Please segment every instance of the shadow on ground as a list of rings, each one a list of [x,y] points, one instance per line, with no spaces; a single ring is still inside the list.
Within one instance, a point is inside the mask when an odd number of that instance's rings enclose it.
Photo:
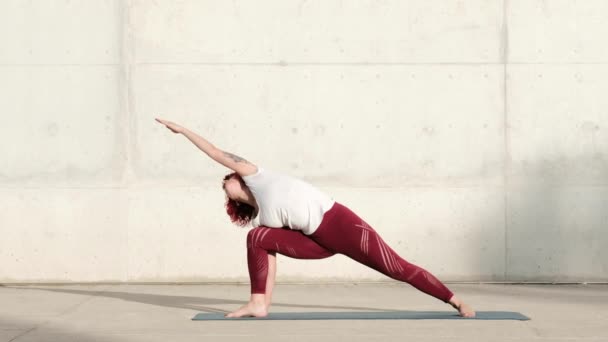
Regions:
[[[44,291],[99,297],[103,297],[160,306],[211,312],[229,313],[230,311],[219,309],[207,305],[237,304],[246,304],[246,301],[222,298],[183,296],[176,296],[152,294],[98,290],[90,290],[92,291],[69,289],[59,289],[55,288],[10,286],[6,285],[3,287],[23,290]],[[400,311],[394,309],[352,306],[336,306],[316,304],[301,304],[273,302],[271,307],[285,307],[296,308],[319,309],[358,310],[381,311]]]

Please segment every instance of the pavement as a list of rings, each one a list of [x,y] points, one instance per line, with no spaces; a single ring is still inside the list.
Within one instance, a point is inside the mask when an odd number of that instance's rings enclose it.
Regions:
[[[608,285],[516,285],[494,284],[448,284],[448,288],[479,311],[518,311],[531,318],[529,321],[441,320],[353,320],[285,321],[191,321],[192,316],[200,312],[230,312],[245,304],[249,297],[249,285],[154,285],[132,284],[110,285],[32,285],[28,286],[6,285],[0,286],[0,341],[34,342],[43,341],[101,341],[147,341],[219,341],[316,341],[417,341],[608,341]],[[453,310],[450,306],[405,284],[397,282],[380,283],[288,284],[276,284],[270,312],[411,310],[432,311]]]

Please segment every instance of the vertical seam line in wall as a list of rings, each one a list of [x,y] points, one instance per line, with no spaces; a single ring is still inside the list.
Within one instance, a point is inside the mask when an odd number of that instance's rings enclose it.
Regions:
[[[508,100],[507,78],[508,52],[508,0],[503,0],[502,37],[503,69],[503,117],[504,133],[503,180],[503,191],[504,205],[503,212],[504,240],[503,281],[507,281],[508,269],[508,190],[508,172],[510,156],[509,143]]]
[[[121,73],[120,84],[119,86],[122,98],[122,107],[119,115],[124,116],[120,119],[127,121],[120,133],[123,134],[126,147],[124,150],[125,156],[125,160],[122,178],[123,189],[126,193],[121,195],[126,196],[127,206],[125,214],[126,216],[126,246],[125,253],[127,260],[125,268],[124,281],[128,282],[130,278],[129,260],[130,248],[130,222],[129,218],[130,202],[130,194],[128,190],[131,182],[132,170],[132,158],[134,151],[134,147],[132,143],[133,119],[132,120],[131,76],[132,54],[132,35],[130,21],[130,16],[131,0],[119,2],[120,17],[121,19],[120,24]]]

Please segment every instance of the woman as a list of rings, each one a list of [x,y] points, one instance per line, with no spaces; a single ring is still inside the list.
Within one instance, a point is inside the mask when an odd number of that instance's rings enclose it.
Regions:
[[[241,226],[250,225],[254,228],[249,231],[247,238],[248,269],[251,282],[251,295],[249,303],[225,317],[240,317],[247,316],[262,317],[267,316],[276,274],[276,253],[299,259],[320,259],[329,257],[337,253],[345,255],[394,279],[406,282],[426,293],[453,306],[464,317],[475,317],[475,312],[451,292],[448,288],[429,272],[403,259],[385,243],[375,230],[349,209],[304,181],[258,167],[242,158],[219,149],[198,135],[170,121],[155,119],[175,133],[182,134],[215,161],[235,171],[224,178],[223,188],[227,197],[226,209],[232,221]]]

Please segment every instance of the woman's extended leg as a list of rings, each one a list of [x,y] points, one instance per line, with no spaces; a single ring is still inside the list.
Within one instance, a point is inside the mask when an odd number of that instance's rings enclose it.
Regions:
[[[463,314],[463,311],[471,311],[468,313],[464,312],[464,317],[474,313],[471,309],[454,296],[452,292],[440,281],[428,271],[403,259],[390,247],[385,243],[378,233],[363,220],[348,208],[340,204],[336,203],[315,232],[310,237],[326,248],[349,257],[394,279],[409,283],[419,290],[454,306]]]
[[[287,228],[272,228],[261,226],[250,230],[247,236],[247,247],[248,267],[251,284],[251,298],[249,303],[236,311],[227,315],[226,317],[232,317],[251,316],[262,317],[267,315],[267,308],[265,295],[267,291],[266,286],[268,282],[269,270],[269,255],[275,255],[278,253],[292,258],[301,259],[321,259],[329,257],[335,254],[335,253],[326,249],[300,231]],[[274,271],[270,269],[270,274]]]

